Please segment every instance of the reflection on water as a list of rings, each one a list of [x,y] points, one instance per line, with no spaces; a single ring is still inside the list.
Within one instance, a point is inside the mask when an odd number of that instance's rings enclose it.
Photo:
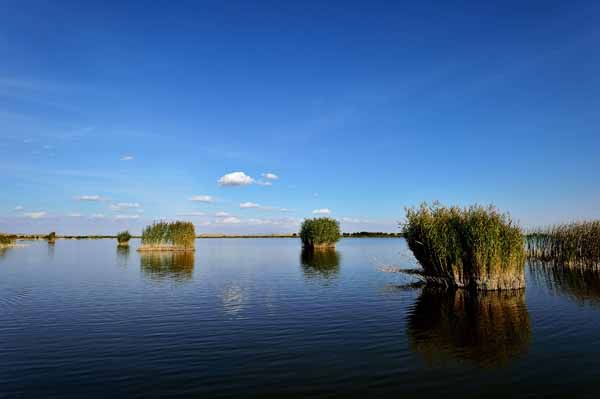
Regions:
[[[340,256],[339,252],[332,248],[314,250],[306,248],[303,248],[301,252],[301,260],[302,268],[306,277],[311,278],[333,278],[337,276],[339,272]]]
[[[11,247],[0,247],[0,258],[4,257],[6,254],[6,253],[10,251]]]
[[[417,301],[413,311],[408,317],[408,332],[413,350],[423,356],[429,364],[442,364],[449,360],[467,361],[481,367],[493,367],[506,364],[510,360],[526,352],[529,344],[531,332],[529,315],[525,303],[524,290],[484,292],[472,293],[465,290],[443,291],[425,288]]]
[[[121,267],[126,267],[128,263],[129,257],[129,246],[124,246],[118,245],[116,250],[117,256],[117,264]]]
[[[48,255],[50,259],[53,259],[55,254],[55,249],[56,241],[47,241],[47,245]]]
[[[155,280],[162,280],[185,281],[192,279],[195,259],[195,255],[193,251],[177,252],[159,251],[157,252],[140,252],[140,267],[144,275],[150,279]]]
[[[536,262],[530,264],[530,270],[531,276],[539,282],[543,282],[553,292],[567,296],[579,303],[588,303],[596,305],[600,305],[600,270],[591,269],[579,267],[564,267],[555,265],[551,265],[547,263]]]

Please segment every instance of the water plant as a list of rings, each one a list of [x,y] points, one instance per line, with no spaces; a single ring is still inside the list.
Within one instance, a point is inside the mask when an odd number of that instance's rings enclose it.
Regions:
[[[473,288],[482,290],[513,289],[523,288],[525,284],[524,272],[525,254],[523,237],[520,228],[513,223],[509,215],[501,213],[493,206],[447,207],[436,202],[431,205],[425,203],[417,208],[406,209],[406,222],[403,226],[403,234],[411,251],[423,269],[422,274],[427,281],[440,283],[455,288]]]
[[[411,348],[425,359],[428,364],[440,364],[450,360],[467,361],[480,367],[491,368],[505,365],[514,358],[527,352],[531,336],[531,326],[529,314],[526,306],[524,290],[498,291],[488,291],[448,290],[425,287],[407,321],[408,333]]]
[[[535,230],[526,236],[527,250],[527,254],[530,259],[539,260],[545,262],[551,262],[556,265],[565,266],[579,266],[593,268],[600,268],[600,220],[594,220],[557,225]]]
[[[54,232],[50,232],[46,237],[48,243],[55,243],[56,239],[56,233]]]
[[[341,238],[339,224],[335,219],[324,217],[320,218],[305,219],[301,226],[299,234],[304,247],[309,248],[317,249],[334,247],[336,243]]]
[[[193,223],[180,221],[170,222],[166,222],[160,221],[148,226],[143,230],[141,240],[142,246],[137,250],[142,251],[191,251],[195,250],[195,241],[196,235]]]
[[[15,245],[17,236],[13,235],[1,233],[0,234],[0,248],[5,247],[10,247]]]
[[[129,240],[132,238],[131,234],[127,231],[122,231],[117,234],[117,241],[119,246],[126,246],[129,244]]]

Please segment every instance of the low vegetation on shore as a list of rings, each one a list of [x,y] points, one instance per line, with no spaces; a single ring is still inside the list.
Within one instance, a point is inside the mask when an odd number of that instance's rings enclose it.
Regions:
[[[548,262],[558,266],[600,268],[600,220],[596,220],[551,226],[547,228],[538,230],[527,235],[526,239],[527,245],[527,254],[530,259]]]
[[[1,233],[0,234],[0,248],[4,248],[14,246],[16,243],[17,236],[13,235]]]
[[[117,241],[119,246],[125,246],[129,245],[129,241],[132,237],[129,231],[122,231],[117,234]]]
[[[191,251],[195,250],[195,241],[196,237],[195,230],[193,223],[189,222],[175,221],[177,222],[157,222],[145,228],[142,233],[141,244],[139,251]]]
[[[433,282],[456,288],[473,288],[483,290],[510,289],[519,289],[525,286],[524,270],[525,258],[524,241],[520,228],[513,223],[509,215],[501,213],[494,207],[473,206],[465,208],[441,206],[438,202],[431,205],[423,204],[417,208],[407,209],[407,221],[403,227],[403,234],[411,251],[423,269],[422,274],[426,281]]]
[[[305,219],[301,226],[299,234],[303,245],[306,248],[319,249],[334,247],[341,237],[339,224],[335,219],[324,217],[320,218]]]

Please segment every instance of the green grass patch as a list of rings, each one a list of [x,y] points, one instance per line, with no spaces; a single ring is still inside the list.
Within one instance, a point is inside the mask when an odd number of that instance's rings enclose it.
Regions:
[[[299,234],[303,245],[308,248],[323,248],[335,246],[335,244],[341,237],[339,224],[335,219],[325,217],[323,218],[319,218],[305,219],[302,224]]]
[[[509,215],[501,213],[494,207],[471,206],[466,208],[441,206],[438,202],[431,205],[423,204],[417,208],[406,209],[406,222],[403,226],[403,234],[411,251],[423,269],[423,274],[438,280],[442,280],[451,286],[486,290],[523,288],[525,284],[524,273],[525,253],[523,236],[520,228],[513,223]]]

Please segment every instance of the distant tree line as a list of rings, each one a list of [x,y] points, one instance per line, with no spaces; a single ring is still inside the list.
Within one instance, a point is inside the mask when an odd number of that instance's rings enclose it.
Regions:
[[[372,232],[363,231],[359,232],[347,233],[348,232],[343,233],[343,237],[402,237],[402,233],[398,233],[378,232]]]

